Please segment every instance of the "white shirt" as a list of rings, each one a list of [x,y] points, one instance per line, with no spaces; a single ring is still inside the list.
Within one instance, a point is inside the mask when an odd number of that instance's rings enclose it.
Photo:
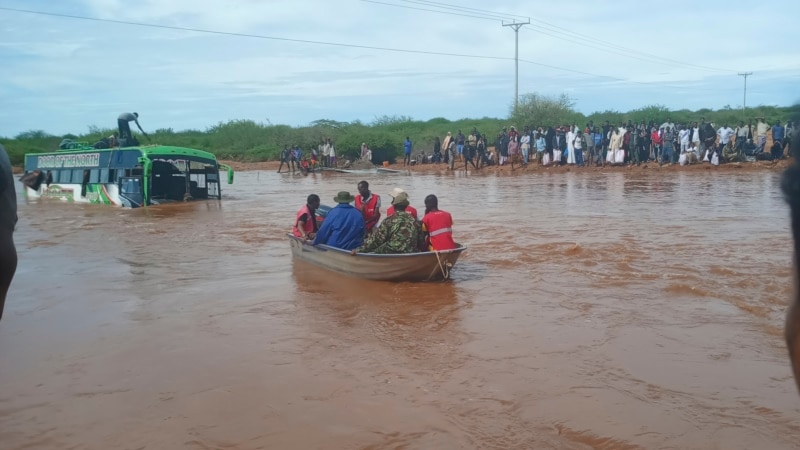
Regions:
[[[692,131],[692,142],[700,142],[699,132],[699,128],[693,128]]]
[[[743,138],[747,138],[749,130],[747,126],[740,126],[742,127],[737,127],[736,133],[738,137]]]
[[[684,129],[679,131],[679,136],[680,142],[683,144],[687,144],[688,146],[689,141],[689,137],[691,132],[688,129]]]
[[[719,129],[717,133],[721,140],[722,145],[723,144],[728,144],[730,140],[730,138],[734,135],[734,131],[732,128],[728,127],[727,128],[723,127]]]
[[[335,157],[336,155],[335,150],[333,145],[330,145],[329,152],[329,156],[331,157]]]
[[[521,136],[520,143],[523,145],[530,145],[530,135],[526,134]]]

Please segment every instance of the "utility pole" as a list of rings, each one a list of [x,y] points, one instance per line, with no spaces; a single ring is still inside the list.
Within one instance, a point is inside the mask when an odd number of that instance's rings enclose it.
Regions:
[[[519,69],[518,48],[519,50],[518,41],[519,29],[523,26],[530,23],[530,18],[525,22],[517,22],[515,19],[513,23],[508,23],[503,22],[501,26],[507,27],[511,27],[515,32],[515,93],[514,110],[516,111],[518,107],[519,94],[518,93],[518,67]]]
[[[746,99],[747,81],[747,77],[753,74],[752,72],[746,72],[742,73],[738,73],[739,76],[743,76],[744,78],[744,90],[743,109],[743,120],[746,120]]]

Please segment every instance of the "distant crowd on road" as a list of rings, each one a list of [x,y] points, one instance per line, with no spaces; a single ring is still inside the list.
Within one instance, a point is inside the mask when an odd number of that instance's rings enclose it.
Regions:
[[[636,165],[646,162],[655,162],[661,164],[694,164],[700,162],[719,163],[781,159],[790,156],[790,145],[795,126],[790,120],[785,127],[779,120],[770,126],[763,118],[757,118],[757,123],[740,121],[734,129],[726,122],[719,127],[703,118],[692,123],[676,124],[669,118],[659,126],[653,121],[634,124],[631,120],[613,125],[607,120],[603,126],[596,126],[591,120],[583,128],[576,124],[545,127],[526,127],[520,132],[513,126],[501,130],[494,139],[493,148],[487,148],[487,138],[475,129],[465,136],[460,129],[454,137],[449,131],[443,141],[435,137],[432,154],[418,153],[414,159],[410,158],[410,139],[405,140],[406,164],[448,163],[448,169],[454,169],[455,161],[479,169],[488,165],[527,165],[533,162],[542,165]],[[771,148],[765,148],[769,137],[772,141]]]
[[[492,141],[475,128],[467,134],[447,132],[443,139],[435,137],[431,154],[426,154],[424,150],[414,153],[414,144],[409,136],[403,143],[403,166],[411,166],[421,164],[447,164],[448,170],[454,170],[457,163],[467,169],[470,165],[477,170],[494,165],[526,166],[532,163],[543,166],[572,165],[578,166],[633,165],[652,162],[662,165],[708,163],[715,165],[723,163],[781,159],[791,156],[791,143],[796,127],[790,120],[784,127],[779,120],[769,125],[762,116],[747,123],[741,120],[735,128],[726,123],[719,126],[701,117],[699,121],[677,124],[669,118],[659,125],[654,121],[634,123],[630,120],[613,125],[607,120],[604,125],[596,125],[591,120],[582,127],[578,125],[526,126],[520,131],[514,126],[502,129]],[[285,164],[290,171],[323,167],[337,168],[342,164],[337,160],[336,151],[330,138],[326,138],[315,148],[311,148],[305,157],[299,146],[285,147],[280,154],[279,173]],[[365,142],[361,144],[360,160],[372,162],[372,151]],[[772,144],[767,148],[768,139]]]

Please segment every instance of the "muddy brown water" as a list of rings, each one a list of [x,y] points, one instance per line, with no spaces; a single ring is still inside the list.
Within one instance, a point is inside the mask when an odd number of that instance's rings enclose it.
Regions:
[[[781,338],[782,318],[791,283],[788,214],[779,194],[777,172],[668,174],[580,173],[523,176],[283,175],[255,170],[237,174],[236,185],[224,187],[225,201],[126,210],[102,206],[21,202],[17,241],[21,260],[0,327],[0,447],[4,449],[298,449],[595,448],[766,449],[797,448],[800,431],[800,405]],[[292,260],[284,235],[308,192],[317,192],[328,203],[338,190],[354,188],[363,177],[384,197],[395,185],[407,189],[416,207],[429,192],[438,194],[442,208],[454,213],[457,240],[470,246],[455,268],[452,282],[439,284],[379,283],[345,278]]]

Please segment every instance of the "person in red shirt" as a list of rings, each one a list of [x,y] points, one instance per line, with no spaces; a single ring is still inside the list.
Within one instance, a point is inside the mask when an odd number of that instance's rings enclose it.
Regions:
[[[314,239],[315,236],[318,230],[318,223],[316,215],[316,211],[320,206],[320,199],[318,195],[314,194],[310,194],[307,198],[307,204],[300,209],[297,214],[295,223],[292,230],[293,235],[308,240]]]
[[[662,142],[661,137],[658,130],[653,126],[651,129],[651,142],[653,151],[652,154],[652,158],[654,161],[658,161],[661,150],[661,146]]]
[[[417,211],[413,206],[408,205],[405,210],[407,212],[412,215],[415,220],[419,220]],[[399,188],[394,188],[392,192],[388,195],[393,199],[400,193],[406,193],[403,189]],[[395,211],[394,205],[390,205],[390,206],[387,210],[386,216],[389,217],[393,215]]]
[[[457,246],[452,237],[452,229],[453,221],[450,213],[438,209],[438,198],[432,194],[425,198],[426,211],[422,220],[423,224],[423,229],[428,235],[430,251],[442,251],[455,249]]]
[[[360,181],[357,186],[360,195],[356,196],[355,203],[355,208],[361,212],[365,222],[366,232],[369,233],[375,228],[380,218],[380,211],[381,203],[380,196],[372,193],[369,189],[369,185],[367,181]]]

